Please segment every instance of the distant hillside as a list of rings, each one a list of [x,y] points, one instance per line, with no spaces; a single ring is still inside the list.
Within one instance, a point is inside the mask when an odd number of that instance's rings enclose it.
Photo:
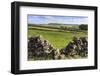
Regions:
[[[62,24],[54,23],[51,23],[47,24],[27,24],[30,26],[34,26],[32,25],[36,26],[34,25],[39,26],[79,26],[79,24]]]

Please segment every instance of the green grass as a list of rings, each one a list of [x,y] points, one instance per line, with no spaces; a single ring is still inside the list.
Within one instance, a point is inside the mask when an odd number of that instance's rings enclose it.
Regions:
[[[35,28],[30,29],[29,27],[28,30],[28,37],[41,35],[43,38],[44,39],[48,40],[49,42],[50,43],[56,48],[60,49],[64,47],[71,41],[72,41],[73,36],[74,36],[73,32],[67,31],[62,32],[64,31],[59,31],[55,30],[57,31],[53,30],[49,30],[45,28],[41,29],[38,29],[38,26],[37,28],[33,29]],[[78,37],[82,37],[87,36],[87,33],[85,32],[86,33],[82,32],[77,32],[76,36]],[[50,29],[51,29],[51,28],[50,27]]]

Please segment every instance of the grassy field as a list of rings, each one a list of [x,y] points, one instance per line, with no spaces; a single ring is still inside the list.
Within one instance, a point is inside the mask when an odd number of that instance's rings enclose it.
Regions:
[[[46,28],[40,27],[42,28],[38,27],[30,26],[32,27],[28,26],[28,37],[41,35],[43,38],[44,39],[48,40],[49,42],[50,43],[56,48],[60,49],[64,47],[71,41],[72,41],[73,36],[80,37],[82,37],[87,36],[87,32],[79,32],[75,33],[75,31],[59,31],[59,29]]]

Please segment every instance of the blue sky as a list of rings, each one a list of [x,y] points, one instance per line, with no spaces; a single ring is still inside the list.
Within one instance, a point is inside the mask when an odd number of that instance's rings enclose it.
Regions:
[[[69,24],[88,24],[88,17],[82,16],[51,16],[47,15],[49,16],[43,15],[28,15],[28,24],[42,24],[55,23]]]

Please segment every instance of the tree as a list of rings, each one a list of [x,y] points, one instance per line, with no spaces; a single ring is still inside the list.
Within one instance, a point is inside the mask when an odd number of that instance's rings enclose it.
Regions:
[[[80,26],[79,24],[79,29],[82,30],[88,30],[88,25],[86,24],[81,24]]]
[[[60,29],[63,30],[67,30],[67,27],[65,26],[60,26]]]

